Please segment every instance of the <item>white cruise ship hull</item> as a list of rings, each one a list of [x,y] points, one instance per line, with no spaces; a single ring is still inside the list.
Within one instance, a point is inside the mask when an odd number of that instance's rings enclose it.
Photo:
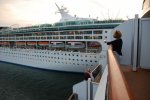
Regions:
[[[88,68],[94,69],[99,63],[99,60],[103,60],[106,59],[104,55],[105,54],[95,53],[89,53],[75,52],[57,51],[44,50],[28,49],[16,49],[0,47],[0,61],[8,62],[12,63],[17,64],[34,67],[37,68],[47,69],[52,70],[62,71],[71,72],[77,72],[81,73],[85,71]]]

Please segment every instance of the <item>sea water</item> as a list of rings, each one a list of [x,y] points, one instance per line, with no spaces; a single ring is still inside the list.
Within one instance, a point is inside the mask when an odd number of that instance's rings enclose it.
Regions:
[[[0,100],[67,100],[71,94],[73,85],[83,80],[83,76],[82,74],[72,73],[59,72],[55,71],[45,70],[38,69],[25,66],[17,65],[8,63],[0,62]]]

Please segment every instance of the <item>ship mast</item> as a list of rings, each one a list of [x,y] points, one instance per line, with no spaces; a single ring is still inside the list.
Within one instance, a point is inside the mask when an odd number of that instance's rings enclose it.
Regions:
[[[61,9],[55,2],[56,7],[57,5],[58,11],[55,13],[60,13],[62,18],[59,20],[62,21],[75,20],[76,20],[76,17],[74,17],[68,14],[68,12],[67,8],[66,8],[62,6],[61,5]]]

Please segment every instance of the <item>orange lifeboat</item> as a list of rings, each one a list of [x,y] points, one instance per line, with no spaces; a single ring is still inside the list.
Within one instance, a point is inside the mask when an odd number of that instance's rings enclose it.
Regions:
[[[8,42],[1,42],[2,45],[10,45],[10,43]]]
[[[5,43],[1,42],[0,41],[0,45],[3,45]]]
[[[36,45],[38,43],[34,42],[27,42],[27,45]]]
[[[25,45],[27,43],[25,42],[16,42],[16,45]]]
[[[40,41],[39,43],[38,41],[38,45],[45,46],[45,45],[49,45],[49,42],[45,41],[47,42]]]

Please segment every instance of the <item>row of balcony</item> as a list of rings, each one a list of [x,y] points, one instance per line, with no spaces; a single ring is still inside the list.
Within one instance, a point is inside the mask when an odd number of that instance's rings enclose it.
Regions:
[[[21,37],[23,36],[17,37],[0,37],[0,41],[7,40],[5,41],[18,40],[57,40],[72,39],[81,39],[79,40],[84,39],[101,39],[104,37],[100,35],[92,36],[93,35],[84,36],[78,35],[80,36],[25,36]]]

